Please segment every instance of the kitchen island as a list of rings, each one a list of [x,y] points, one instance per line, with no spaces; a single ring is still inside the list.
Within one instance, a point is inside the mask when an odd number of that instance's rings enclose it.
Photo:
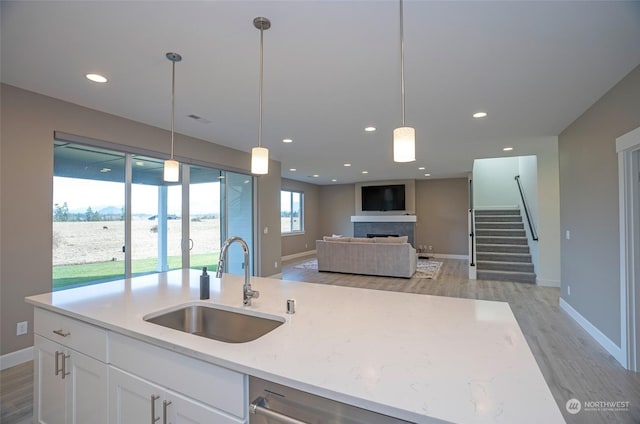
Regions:
[[[498,423],[564,423],[563,418],[507,303],[380,291],[251,277],[252,288],[261,292],[249,307],[242,306],[242,276],[225,274],[222,279],[211,278],[210,300],[199,300],[199,270],[179,270],[29,297],[26,301],[36,307],[36,316],[53,312],[105,331],[109,353],[98,359],[108,365],[119,361],[118,356],[135,356],[135,349],[128,353],[128,345],[141,345],[149,355],[169,355],[166,363],[177,363],[181,357],[216,366],[235,375],[252,376],[387,415],[413,422]],[[186,304],[213,304],[254,314],[280,317],[284,324],[256,340],[244,343],[226,343],[182,332],[147,322],[142,318]],[[287,299],[296,299],[296,314],[286,314]],[[233,415],[248,420],[247,403]]]

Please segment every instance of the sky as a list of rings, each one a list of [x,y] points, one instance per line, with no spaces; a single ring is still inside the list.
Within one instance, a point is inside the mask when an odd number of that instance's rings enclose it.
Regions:
[[[124,184],[122,183],[61,177],[54,177],[53,192],[53,206],[57,204],[62,205],[66,202],[70,212],[74,213],[79,212],[84,213],[88,207],[98,211],[106,207],[115,207],[121,209],[124,205]],[[220,185],[217,181],[213,183],[194,184],[190,185],[190,211],[191,215],[214,214],[219,214],[220,196]],[[157,201],[158,188],[154,186],[136,184],[132,185],[132,215],[141,214],[153,215],[157,214]],[[168,213],[181,216],[182,210],[181,185],[168,187]]]

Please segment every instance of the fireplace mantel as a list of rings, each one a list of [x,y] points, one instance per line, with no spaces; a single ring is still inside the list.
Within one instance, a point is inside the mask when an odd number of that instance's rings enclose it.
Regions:
[[[351,216],[351,222],[355,223],[358,222],[417,222],[416,215],[357,215],[355,216]]]

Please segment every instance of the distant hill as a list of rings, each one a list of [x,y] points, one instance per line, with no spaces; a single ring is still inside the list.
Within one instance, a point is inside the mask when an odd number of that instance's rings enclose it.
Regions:
[[[113,206],[109,206],[99,210],[100,215],[121,215],[122,213],[122,208]]]

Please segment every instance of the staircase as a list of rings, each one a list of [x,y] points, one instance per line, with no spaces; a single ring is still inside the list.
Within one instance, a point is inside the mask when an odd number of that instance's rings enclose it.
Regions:
[[[475,210],[475,228],[477,279],[510,281],[530,283],[536,283],[536,278],[520,210]]]

